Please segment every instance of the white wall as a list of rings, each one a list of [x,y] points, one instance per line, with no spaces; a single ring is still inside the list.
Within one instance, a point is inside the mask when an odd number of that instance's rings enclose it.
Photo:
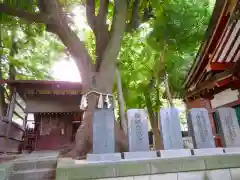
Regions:
[[[214,95],[214,99],[211,100],[211,104],[212,108],[214,108],[230,103],[235,101],[238,100],[238,96],[239,94],[238,90],[234,90],[228,89],[226,90]]]

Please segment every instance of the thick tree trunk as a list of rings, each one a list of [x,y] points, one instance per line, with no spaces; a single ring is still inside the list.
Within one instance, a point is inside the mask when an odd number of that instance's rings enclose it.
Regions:
[[[97,72],[92,73],[90,78],[92,82],[89,81],[89,75],[85,74],[82,78],[86,78],[84,85],[85,87],[83,93],[85,93],[92,89],[93,89],[102,93],[112,93],[113,86],[114,80],[114,76],[116,68],[116,59],[120,49],[121,41],[125,31],[125,27],[127,10],[127,0],[116,0],[114,3],[114,13],[110,35],[108,43],[105,47],[101,48],[97,47],[98,53],[98,57],[97,68],[95,65],[95,69]],[[96,105],[96,96],[92,95],[91,97],[88,97],[88,110],[84,114],[83,122],[82,126],[78,130],[76,136],[76,154],[85,154],[92,149],[92,121],[93,115]],[[115,121],[115,138],[117,146],[116,146],[119,151],[128,150],[127,137],[121,129],[119,124]],[[94,5],[89,1],[88,1],[92,6],[89,10],[93,11],[93,12],[88,12],[91,16],[88,20],[92,20],[90,24],[92,25],[93,31],[100,31],[102,27],[98,28],[94,23],[97,20],[102,20],[106,19],[106,15],[107,11],[103,12],[107,5],[105,3],[101,3],[99,15],[97,19],[94,13]],[[75,54],[80,61],[82,58],[75,53],[76,48],[72,48],[72,54]],[[68,47],[73,43],[65,41],[65,45]],[[59,38],[62,32],[58,32]],[[97,33],[94,34],[98,37],[100,36]],[[62,39],[64,39],[64,34],[62,34]],[[107,33],[101,33],[102,35]],[[107,39],[101,39],[104,41]],[[67,31],[70,32],[70,30]]]
[[[121,77],[118,67],[116,70],[116,76],[117,88],[118,96],[118,100],[120,115],[120,120],[122,128],[125,134],[127,135],[128,131],[127,127],[128,127],[127,119],[125,117],[125,104],[123,94],[121,81]]]
[[[92,129],[93,114],[97,104],[98,96],[93,94],[89,96],[88,97],[88,107],[83,116],[83,122],[81,126],[79,128],[76,134],[76,151],[72,151],[72,156],[75,157],[79,156],[84,158],[86,154],[92,151],[92,147],[93,127]],[[128,149],[127,137],[123,131],[121,129],[120,124],[115,121],[115,136],[116,146],[116,150],[121,152],[123,151],[127,151]]]

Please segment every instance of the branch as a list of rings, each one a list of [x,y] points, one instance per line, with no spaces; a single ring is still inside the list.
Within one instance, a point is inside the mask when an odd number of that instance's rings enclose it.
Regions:
[[[66,15],[63,11],[58,1],[59,0],[45,0],[45,5],[47,8],[51,7],[51,14],[53,21],[53,23],[47,26],[47,30],[57,35],[65,46],[69,49],[68,50],[75,61],[82,78],[83,78],[83,86],[88,85],[91,80],[91,71],[92,69],[91,58],[87,50],[84,45],[84,44],[79,38],[75,32],[73,31],[69,25],[69,21],[67,16]]]
[[[115,70],[116,60],[117,62],[117,56],[120,50],[121,42],[122,39],[124,35],[126,22],[127,10],[127,0],[115,0],[114,6],[114,13],[112,25],[111,30],[111,35],[110,40],[102,56],[102,62],[100,66],[100,71],[101,79],[102,77],[105,81],[101,83],[100,87],[103,86],[103,87],[108,85],[109,84],[113,83]],[[106,90],[111,92],[112,89],[111,89]]]
[[[138,8],[140,8],[140,2],[141,4],[140,0],[135,0],[133,4],[132,16],[130,21],[127,25],[127,32],[130,32],[138,28],[140,24],[145,22],[149,20],[150,18],[154,18],[153,12],[151,11],[153,11],[151,5],[148,6],[150,7],[145,7],[144,9],[144,13],[143,13],[142,17],[139,17],[139,11],[142,10]],[[147,6],[147,4],[145,5]]]
[[[50,22],[50,17],[44,14],[38,13],[32,13],[28,12],[23,9],[10,7],[3,3],[0,3],[0,12],[2,12],[9,15],[21,18],[29,22],[41,23],[45,24],[49,24],[51,21]]]
[[[133,7],[131,20],[130,22],[127,26],[127,31],[130,31],[137,28],[139,24],[139,12],[140,0],[135,0],[133,4]]]
[[[96,24],[96,32],[93,33],[95,33],[96,41],[96,71],[100,71],[99,70],[102,60],[102,56],[104,52],[105,51],[109,41],[109,34],[108,27],[107,22],[106,24],[108,11],[109,0],[101,0],[100,3],[99,13],[98,14]]]
[[[94,32],[96,29],[96,23],[95,8],[95,0],[87,0],[86,4],[86,8],[87,20],[89,25],[92,29]]]
[[[100,6],[98,16],[98,22],[100,22],[100,24],[106,24],[106,22],[108,11],[109,0],[101,0],[100,2]]]

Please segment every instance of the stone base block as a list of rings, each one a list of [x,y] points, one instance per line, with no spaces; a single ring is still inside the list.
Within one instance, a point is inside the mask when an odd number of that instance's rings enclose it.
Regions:
[[[194,149],[193,152],[194,150],[194,155],[197,156],[202,156],[215,155],[219,155],[224,154],[223,149],[224,148],[207,148],[203,149]]]
[[[108,154],[87,154],[87,161],[119,161],[123,158],[121,158],[121,153],[110,153]]]
[[[41,159],[38,161],[15,161],[14,164],[14,171],[19,171],[35,169],[40,169],[44,168],[53,169],[56,167],[57,161],[58,160],[51,160],[53,159],[46,160],[48,159],[42,160]]]
[[[175,150],[160,150],[160,156],[161,158],[165,158],[180,157],[186,157],[191,156],[191,150],[189,149],[177,149],[179,150],[173,149]]]
[[[231,175],[229,169],[222,169],[218,170],[213,170],[207,171],[207,176],[209,180],[232,180]]]
[[[59,159],[58,162],[56,176],[56,180],[74,180],[72,179],[81,180],[91,179],[106,180],[104,179],[113,180],[119,180],[123,179],[130,180],[159,180],[157,179],[166,180],[240,180],[240,154],[221,154],[221,155],[177,157],[169,158],[141,159],[136,159],[124,160],[108,162],[93,162],[86,161],[83,163],[75,163],[73,159]],[[230,176],[233,179],[229,179]]]
[[[55,170],[53,169],[34,169],[36,170],[19,171],[12,174],[10,179],[13,180],[39,180],[43,179],[46,180],[51,179],[55,179]]]
[[[232,180],[239,180],[240,178],[240,168],[232,168],[234,169],[230,169],[230,173],[231,173]]]
[[[144,151],[142,152],[124,152],[124,159],[153,159],[157,158],[157,152],[155,151]]]
[[[240,147],[235,147],[237,148],[226,148],[224,149],[226,154],[240,154]]]
[[[0,180],[8,180],[11,173],[13,169],[12,163],[0,163]]]
[[[182,172],[178,173],[178,180],[205,180],[205,174],[207,174],[203,171],[194,171],[190,172]]]

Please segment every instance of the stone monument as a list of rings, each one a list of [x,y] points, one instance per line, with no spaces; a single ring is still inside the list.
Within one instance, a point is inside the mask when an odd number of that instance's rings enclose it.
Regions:
[[[160,133],[161,131],[163,145],[165,150],[176,149],[183,149],[183,141],[181,132],[180,121],[178,114],[178,110],[175,108],[161,108],[160,113]]]
[[[214,148],[216,147],[215,144],[211,126],[209,118],[208,112],[206,109],[202,108],[194,108],[189,111],[189,113],[188,120],[191,131],[191,134],[193,141],[194,148],[198,149],[203,148]]]
[[[223,145],[226,147],[240,147],[240,128],[238,122],[238,121],[235,110],[232,108],[220,108],[218,109],[217,110],[217,117],[220,123],[220,133]]]
[[[147,112],[143,109],[131,109],[127,111],[128,123],[128,130],[129,146],[129,150],[130,152],[143,151],[148,151],[149,149],[148,127],[148,125]]]
[[[93,154],[113,153],[115,152],[115,142],[114,123],[115,119],[114,118],[114,113],[112,108],[110,109],[105,108],[103,109],[97,109],[94,111],[93,120]]]
[[[127,159],[150,159],[158,157],[156,151],[149,151],[149,145],[148,126],[147,112],[143,109],[131,109],[127,111],[128,123],[128,128],[129,148],[129,152],[124,152],[124,158]]]

